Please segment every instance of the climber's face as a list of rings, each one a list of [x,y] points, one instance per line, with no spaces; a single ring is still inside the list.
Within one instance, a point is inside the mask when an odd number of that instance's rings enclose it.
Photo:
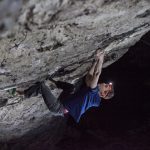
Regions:
[[[107,99],[107,97],[108,93],[112,91],[112,84],[110,83],[108,84],[104,83],[100,83],[99,86],[100,92],[100,96],[105,99]]]

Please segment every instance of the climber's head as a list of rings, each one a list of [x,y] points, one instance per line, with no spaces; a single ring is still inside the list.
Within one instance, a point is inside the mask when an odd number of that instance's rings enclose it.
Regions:
[[[114,88],[113,83],[109,82],[111,83],[100,83],[98,84],[100,91],[100,96],[104,99],[111,99],[114,95]]]

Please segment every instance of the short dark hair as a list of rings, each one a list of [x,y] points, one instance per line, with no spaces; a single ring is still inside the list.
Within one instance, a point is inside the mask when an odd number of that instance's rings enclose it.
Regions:
[[[114,85],[112,84],[111,92],[110,90],[108,93],[105,97],[105,99],[110,99],[114,97]]]

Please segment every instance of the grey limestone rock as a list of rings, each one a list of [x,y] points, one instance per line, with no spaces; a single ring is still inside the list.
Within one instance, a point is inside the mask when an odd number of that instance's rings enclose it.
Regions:
[[[40,96],[29,99],[24,99],[17,96],[13,96],[8,93],[8,89],[19,87],[33,83],[39,80],[44,80],[48,74],[53,75],[55,79],[66,80],[72,83],[77,79],[84,75],[91,64],[95,51],[99,48],[105,51],[106,53],[105,59],[103,67],[106,67],[116,61],[126,53],[130,47],[140,40],[140,38],[150,30],[150,2],[145,0],[100,0],[41,0],[22,1],[18,1],[19,5],[12,18],[14,21],[10,27],[5,28],[7,21],[0,23],[0,94],[2,98],[8,98],[8,101],[5,106],[0,107],[0,139],[3,140],[10,139],[21,136],[33,129],[43,124],[48,120],[52,118],[53,114],[49,112]],[[54,90],[55,95],[58,96],[59,91]]]

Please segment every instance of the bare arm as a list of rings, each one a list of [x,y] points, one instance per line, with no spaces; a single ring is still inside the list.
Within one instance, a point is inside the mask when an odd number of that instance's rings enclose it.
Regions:
[[[104,58],[104,52],[97,51],[96,58],[95,62],[93,63],[91,67],[86,76],[86,77],[85,81],[87,86],[93,88],[95,88],[97,86],[100,74],[101,74],[102,66]]]
[[[97,65],[97,60],[94,60],[88,72],[88,75],[93,76],[94,71],[95,69],[96,63]]]

